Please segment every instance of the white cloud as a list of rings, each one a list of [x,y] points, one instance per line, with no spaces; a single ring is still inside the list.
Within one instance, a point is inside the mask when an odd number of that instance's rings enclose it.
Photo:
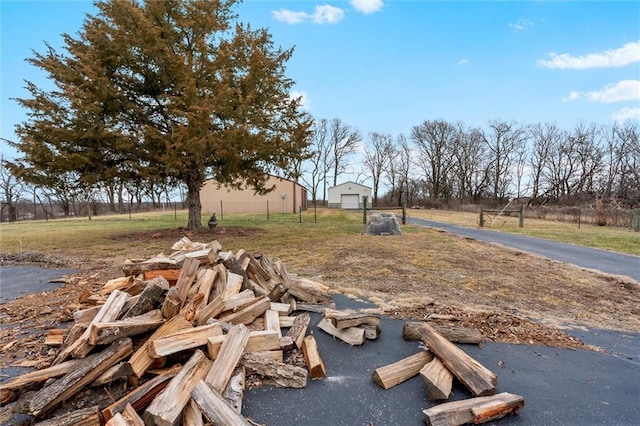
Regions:
[[[328,5],[319,5],[316,6],[313,14],[282,9],[272,12],[272,16],[278,21],[290,24],[297,24],[305,22],[313,22],[317,24],[334,24],[339,22],[344,18],[345,14],[342,9]]]
[[[272,16],[278,21],[293,24],[301,23],[309,19],[309,15],[304,12],[298,12],[292,11],[285,9],[280,9],[280,10],[272,12]]]
[[[572,91],[563,101],[575,100],[579,98],[584,97],[590,101],[594,101],[606,103],[624,102],[625,101],[640,100],[640,80],[623,80],[613,84],[608,85],[597,91],[584,92]]]
[[[299,98],[300,100],[300,105],[303,110],[308,111],[310,110],[311,104],[310,100],[307,93],[303,91],[301,91],[293,90],[290,94],[291,99],[295,99]]]
[[[344,18],[345,14],[343,10],[339,8],[329,5],[318,5],[315,9],[313,16],[313,22],[320,24],[326,24],[324,23],[334,24],[339,22]]]
[[[616,121],[636,120],[640,121],[640,107],[634,108],[625,107],[618,111],[613,114],[611,118]]]
[[[460,59],[457,63],[457,65],[462,65],[460,66],[468,64],[469,61],[467,59],[463,58],[464,59]]]
[[[549,59],[542,59],[538,60],[538,65],[547,68],[570,69],[607,68],[616,67],[620,67],[640,61],[640,41],[636,42],[629,42],[619,48],[596,53],[590,53],[584,56],[574,56],[568,53],[559,54],[554,52],[548,53]]]
[[[518,19],[515,23],[511,22],[507,25],[515,32],[521,31],[533,26],[534,24],[531,20],[527,19]]]
[[[351,0],[351,4],[353,8],[357,11],[366,15],[374,13],[380,11],[384,5],[383,0]]]

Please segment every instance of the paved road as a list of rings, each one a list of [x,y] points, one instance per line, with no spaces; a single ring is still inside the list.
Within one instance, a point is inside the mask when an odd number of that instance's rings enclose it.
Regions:
[[[495,243],[540,255],[555,260],[591,269],[595,269],[612,274],[629,276],[640,283],[640,257],[612,252],[604,250],[584,247],[532,237],[493,231],[486,229],[470,228],[412,217],[408,219],[409,223],[441,229],[457,235],[468,237],[483,241]],[[640,235],[637,242],[640,246]]]

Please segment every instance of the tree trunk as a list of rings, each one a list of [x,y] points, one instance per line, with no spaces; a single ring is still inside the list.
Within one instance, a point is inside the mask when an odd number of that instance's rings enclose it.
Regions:
[[[202,222],[201,217],[202,207],[200,199],[200,187],[201,183],[191,180],[187,182],[187,195],[186,199],[188,211],[188,219],[187,230],[197,230],[202,228]]]

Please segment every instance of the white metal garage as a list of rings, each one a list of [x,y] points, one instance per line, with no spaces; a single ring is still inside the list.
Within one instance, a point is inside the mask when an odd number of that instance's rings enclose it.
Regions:
[[[359,198],[358,194],[341,194],[341,199],[340,205],[341,203],[341,208],[346,209],[358,209],[359,207]]]
[[[328,207],[331,208],[356,209],[361,209],[363,206],[363,197],[367,197],[367,206],[371,208],[372,198],[372,188],[350,181],[328,189]]]

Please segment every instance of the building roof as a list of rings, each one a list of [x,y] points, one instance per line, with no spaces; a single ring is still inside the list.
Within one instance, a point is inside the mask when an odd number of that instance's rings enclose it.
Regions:
[[[329,190],[341,187],[347,185],[354,185],[365,188],[372,189],[371,187],[364,185],[352,181],[348,181],[341,184],[339,184],[333,187],[329,188]]]

